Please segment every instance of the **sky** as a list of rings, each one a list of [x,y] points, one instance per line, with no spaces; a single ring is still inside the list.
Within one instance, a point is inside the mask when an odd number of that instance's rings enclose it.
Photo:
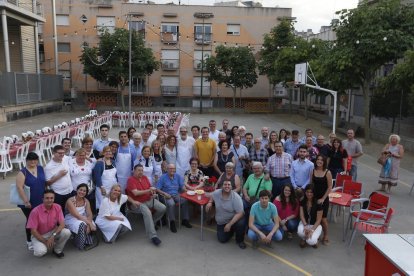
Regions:
[[[263,7],[271,7],[292,8],[292,16],[296,18],[295,29],[299,31],[310,29],[315,33],[319,32],[321,26],[330,25],[331,20],[338,17],[336,16],[335,11],[343,9],[355,8],[357,6],[358,0],[262,0]],[[192,5],[212,5],[217,0],[181,0],[181,4]],[[173,2],[177,5],[179,0],[151,0],[157,3],[168,3]]]

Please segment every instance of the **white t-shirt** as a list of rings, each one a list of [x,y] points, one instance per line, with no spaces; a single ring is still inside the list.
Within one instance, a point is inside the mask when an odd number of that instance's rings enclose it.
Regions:
[[[219,135],[220,131],[218,130],[213,131],[215,132],[211,132],[210,130],[209,134],[209,138],[214,140],[216,143],[217,144],[219,140]]]
[[[61,195],[65,195],[71,193],[73,190],[70,174],[70,170],[69,161],[73,158],[66,156],[64,156],[62,162],[58,163],[52,160],[47,164],[44,170],[45,170],[46,181],[48,181],[62,170],[66,170],[68,173],[59,179],[50,186],[54,192]]]
[[[81,166],[76,163],[76,159],[72,159],[70,162],[70,174],[72,185],[75,191],[78,185],[83,183],[88,184],[89,189],[91,188],[90,184],[92,176],[92,170],[94,165],[91,161],[85,160],[85,165]]]

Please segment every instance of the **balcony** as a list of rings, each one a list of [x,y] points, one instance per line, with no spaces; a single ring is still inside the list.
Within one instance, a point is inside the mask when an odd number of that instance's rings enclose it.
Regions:
[[[179,86],[161,86],[161,92],[162,96],[178,96],[179,92]]]
[[[167,71],[174,71],[179,69],[179,60],[177,59],[161,59],[161,66],[162,70]]]
[[[211,93],[211,88],[210,86],[206,84],[207,85],[203,86],[203,91],[202,96],[205,97],[209,97]],[[201,96],[201,86],[193,86],[193,95],[196,96]]]
[[[176,32],[161,32],[161,41],[165,44],[174,44],[178,43],[178,33]]]
[[[5,8],[10,10],[12,15],[14,13],[24,17],[25,19],[34,20],[40,22],[45,22],[45,19],[40,15],[38,10],[36,14],[35,12],[36,6],[37,4],[35,2],[31,1],[7,0],[0,0],[0,7],[5,7]],[[44,12],[42,8],[40,12]]]
[[[195,33],[194,36],[194,40],[196,44],[201,45],[207,45],[211,44],[212,38],[212,34],[210,33]]]

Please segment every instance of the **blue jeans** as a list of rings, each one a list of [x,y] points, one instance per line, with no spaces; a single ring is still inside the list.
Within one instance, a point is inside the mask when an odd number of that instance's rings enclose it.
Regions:
[[[287,231],[293,233],[297,232],[298,225],[299,223],[299,219],[298,219],[294,218],[296,219],[291,219],[287,221],[286,226],[287,227]],[[284,232],[283,228],[279,229],[283,232]]]
[[[274,226],[274,223],[271,223],[267,225],[260,225],[255,223],[255,226],[262,232],[266,235],[270,233]],[[283,237],[283,233],[282,233],[279,228],[273,235],[272,238],[273,241],[281,241]],[[248,235],[249,239],[253,241],[257,241],[259,238],[258,234],[252,230],[250,228],[248,231]]]
[[[350,175],[352,176],[352,180],[355,181],[357,180],[357,166],[355,165],[351,165]]]
[[[228,242],[232,237],[235,232],[236,238],[236,242],[239,243],[244,241],[245,227],[244,220],[243,216],[242,218],[238,220],[235,224],[233,224],[230,231],[229,232],[225,232],[224,230],[225,224],[221,225],[217,225],[217,237],[219,241],[219,242],[224,243]]]
[[[283,186],[291,183],[290,177],[282,178],[271,177],[272,185],[272,196],[271,201],[273,201],[277,196],[281,194]]]

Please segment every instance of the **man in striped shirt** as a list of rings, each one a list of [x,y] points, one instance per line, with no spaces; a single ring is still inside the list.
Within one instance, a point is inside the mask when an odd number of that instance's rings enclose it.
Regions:
[[[272,200],[280,194],[284,185],[290,183],[290,173],[291,165],[293,160],[291,154],[284,152],[283,146],[281,142],[276,142],[275,147],[275,154],[269,157],[266,166],[265,172],[267,177],[271,176],[270,177],[272,181]]]

